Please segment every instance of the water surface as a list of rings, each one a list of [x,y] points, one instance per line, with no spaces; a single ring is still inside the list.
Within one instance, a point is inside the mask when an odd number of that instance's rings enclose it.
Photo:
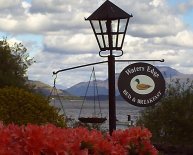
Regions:
[[[106,129],[109,126],[108,124],[109,120],[108,121],[109,115],[109,108],[108,101],[103,101],[97,102],[99,101],[94,101],[88,100],[90,101],[85,101],[84,104],[83,103],[83,101],[79,100],[61,100],[61,103],[59,100],[53,99],[52,102],[53,105],[60,108],[63,106],[65,113],[67,116],[76,120],[78,120],[79,116],[82,117],[88,117],[101,116],[101,114],[102,112],[102,117],[106,117],[108,119],[107,120],[104,125]],[[122,128],[127,128],[128,120],[128,115],[130,115],[132,121],[135,123],[139,115],[139,112],[144,108],[134,106],[124,101],[116,101],[116,117],[118,121],[117,124],[117,129]],[[82,111],[81,109],[82,106]]]

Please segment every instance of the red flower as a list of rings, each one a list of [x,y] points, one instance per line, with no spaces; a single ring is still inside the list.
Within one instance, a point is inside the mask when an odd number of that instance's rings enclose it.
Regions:
[[[156,155],[159,153],[157,151],[150,142],[151,134],[149,130],[141,127],[130,128],[126,130],[120,130],[114,131],[112,136],[108,135],[109,134],[103,135],[100,131],[94,130],[90,131],[85,128],[59,128],[55,126],[50,124],[42,126],[33,125],[29,124],[26,126],[19,126],[12,124],[5,126],[0,122],[0,154],[5,155],[41,155],[100,155],[126,155],[134,153],[141,155],[148,154],[152,155]]]
[[[28,124],[25,128],[24,138],[25,140],[26,145],[25,146],[24,150],[29,153],[32,154],[37,155],[41,154],[42,150],[46,149],[44,147],[45,136],[43,128],[40,126]]]
[[[152,135],[148,129],[139,127],[132,127],[134,128],[130,128],[124,131],[120,130],[114,131],[112,137],[111,137],[113,142],[116,144],[119,144],[123,146],[126,150],[132,154],[132,153],[141,154],[141,155],[149,153],[150,154],[154,155],[158,154],[157,150],[151,145],[150,140],[150,139]]]

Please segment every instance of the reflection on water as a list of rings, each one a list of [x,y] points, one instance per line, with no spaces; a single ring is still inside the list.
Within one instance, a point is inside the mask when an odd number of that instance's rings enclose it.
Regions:
[[[94,105],[94,101],[85,101],[85,103],[83,105],[82,110],[80,110],[82,105],[83,101],[75,100],[62,100],[62,106],[59,100],[53,99],[52,101],[52,105],[61,108],[63,105],[65,112],[65,113],[67,116],[76,120],[78,120],[79,115],[79,113],[81,117],[90,117],[99,115],[100,117],[100,111],[101,109],[102,117],[106,117],[107,119],[106,123],[104,125],[107,129],[108,127],[108,120],[109,114],[108,105],[108,101],[100,101],[100,105],[99,104],[96,100]],[[144,108],[140,107],[137,107],[130,104],[124,101],[116,101],[116,116],[118,121],[123,122],[128,122],[128,115],[132,116],[131,117],[131,120],[135,122],[138,116],[139,116],[139,112]],[[117,123],[117,129],[120,128],[125,128],[128,126],[123,125],[119,125],[119,123]],[[61,112],[63,112],[62,109]],[[100,109],[99,106],[101,107]],[[81,115],[80,113],[81,111]]]

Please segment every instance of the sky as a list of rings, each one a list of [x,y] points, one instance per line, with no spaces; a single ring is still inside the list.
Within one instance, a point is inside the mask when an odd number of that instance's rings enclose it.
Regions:
[[[35,63],[29,67],[27,74],[30,80],[34,80],[41,81],[52,86],[55,76],[51,73],[58,70],[85,64],[108,60],[98,56],[99,48],[89,22],[84,20],[90,15],[106,0],[0,0],[0,38],[6,37],[10,42],[21,42],[28,50],[30,57],[34,57]],[[193,0],[137,0],[110,0],[116,5],[128,13],[133,15],[129,23],[123,47],[124,55],[115,59],[125,59],[129,60],[138,59],[164,59],[165,63],[157,62],[150,62],[156,66],[169,66],[183,73],[193,74]],[[67,88],[82,81],[88,81],[92,70],[93,65],[89,67],[81,68],[64,72],[58,74],[56,82],[59,88]],[[108,76],[107,64],[95,65],[96,77],[99,80],[105,80]],[[122,63],[116,62],[116,73],[120,73],[130,62]]]

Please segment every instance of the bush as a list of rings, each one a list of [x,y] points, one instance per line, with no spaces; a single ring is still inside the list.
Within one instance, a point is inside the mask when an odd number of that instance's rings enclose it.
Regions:
[[[84,128],[58,128],[50,124],[42,126],[32,125],[23,126],[19,127],[13,124],[6,126],[0,123],[0,154],[6,154],[13,155],[17,154],[42,155],[54,155],[58,154],[63,155],[129,155],[157,155],[158,153],[150,141],[151,133],[146,129],[138,127],[129,129],[122,131],[123,130],[114,131],[112,137],[107,134],[103,135],[100,131],[94,130],[89,131],[88,129]]]
[[[141,113],[141,117],[139,119],[137,123],[139,125],[143,125],[148,128],[152,132],[153,136],[153,141],[157,143],[161,143],[177,145],[192,145],[193,143],[193,91],[192,82],[190,82],[187,78],[187,81],[183,82],[179,80],[173,80],[171,84],[168,85],[166,92],[165,98],[162,99],[161,102],[154,107],[150,107],[146,109]]]
[[[8,87],[0,89],[0,120],[5,124],[14,123],[20,125],[25,125],[28,123],[36,124],[40,124],[51,123],[56,125],[57,126],[65,126],[64,117],[64,116],[58,114],[58,110],[54,107],[49,105],[49,101],[44,98],[44,97],[37,94],[34,94],[27,91],[26,90],[12,87]]]

